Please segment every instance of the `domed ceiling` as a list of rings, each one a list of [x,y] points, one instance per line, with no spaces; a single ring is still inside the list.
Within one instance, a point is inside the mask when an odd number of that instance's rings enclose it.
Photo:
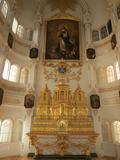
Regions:
[[[37,11],[40,11],[41,13],[41,14],[45,15],[48,10],[52,12],[56,10],[57,10],[63,13],[64,11],[65,13],[68,9],[72,11],[70,12],[74,12],[74,16],[76,12],[77,9],[77,13],[78,15],[81,10],[81,8],[88,8],[90,12],[93,26],[93,28],[98,28],[105,24],[108,20],[110,17],[108,9],[109,5],[107,4],[114,1],[108,0],[110,1],[106,0],[16,0],[16,16],[18,19],[19,23],[26,27],[32,28],[34,27],[34,23],[36,16]],[[115,2],[118,0],[114,0]]]
[[[58,0],[60,1],[56,0],[58,1],[54,0],[46,0],[46,3],[50,5],[52,10],[55,10],[57,8],[62,11],[63,11],[63,12],[69,8],[70,9],[74,10],[76,5],[79,4],[78,0]]]

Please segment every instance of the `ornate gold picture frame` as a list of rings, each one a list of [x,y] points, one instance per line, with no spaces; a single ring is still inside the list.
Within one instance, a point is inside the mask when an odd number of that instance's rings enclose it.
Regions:
[[[62,59],[68,61],[76,61],[81,62],[82,60],[82,44],[81,33],[81,29],[80,20],[77,20],[71,17],[56,17],[46,20],[45,25],[45,43],[44,56],[44,60],[47,61],[57,61]]]

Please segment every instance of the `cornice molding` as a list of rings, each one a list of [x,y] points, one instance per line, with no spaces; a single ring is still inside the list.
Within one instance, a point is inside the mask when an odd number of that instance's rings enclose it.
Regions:
[[[120,85],[116,85],[118,86],[114,86],[107,88],[98,88],[98,90],[100,93],[107,92],[111,92],[116,90],[120,90]]]
[[[6,90],[17,91],[22,92],[26,92],[26,86],[22,84],[11,82],[7,80],[1,79],[0,81],[1,87],[5,89]]]
[[[20,39],[18,36],[13,33],[14,41],[20,45],[24,46],[25,47],[31,48],[32,44],[33,46],[33,41],[28,41],[24,39]]]
[[[104,39],[100,40],[97,42],[93,42],[95,47],[97,48],[102,47],[110,43],[111,42],[111,38],[113,34],[110,34],[109,36]]]

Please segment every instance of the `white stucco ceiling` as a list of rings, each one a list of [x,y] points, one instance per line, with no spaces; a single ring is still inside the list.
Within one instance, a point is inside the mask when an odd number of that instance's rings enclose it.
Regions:
[[[45,8],[49,8],[49,11],[53,12],[53,11],[57,9],[62,12],[66,11],[68,9],[75,12],[79,5],[83,5],[83,6],[87,5],[90,11],[92,20],[93,28],[98,28],[105,24],[110,17],[109,11],[108,8],[108,3],[117,3],[118,0],[81,0],[16,0],[16,7],[17,5],[16,15],[18,19],[19,23],[20,23],[26,27],[30,27],[33,28],[36,15],[36,13],[38,10],[42,13],[47,14]]]

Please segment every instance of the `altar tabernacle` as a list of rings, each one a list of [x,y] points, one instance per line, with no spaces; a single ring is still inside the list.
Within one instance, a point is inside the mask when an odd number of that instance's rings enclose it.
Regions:
[[[39,155],[46,154],[50,155],[54,155],[58,154],[64,156],[62,155],[73,154],[80,155],[84,154],[85,155],[89,155],[94,146],[94,145],[96,141],[97,135],[94,131],[91,118],[89,117],[86,96],[85,98],[85,93],[82,91],[80,87],[79,87],[75,90],[73,94],[71,92],[69,86],[65,81],[65,80],[62,79],[57,83],[56,88],[53,94],[51,92],[46,85],[45,89],[41,92],[39,97],[39,101],[37,105],[36,112],[33,121],[31,131],[29,135],[32,145],[34,145],[37,151],[38,156]]]

